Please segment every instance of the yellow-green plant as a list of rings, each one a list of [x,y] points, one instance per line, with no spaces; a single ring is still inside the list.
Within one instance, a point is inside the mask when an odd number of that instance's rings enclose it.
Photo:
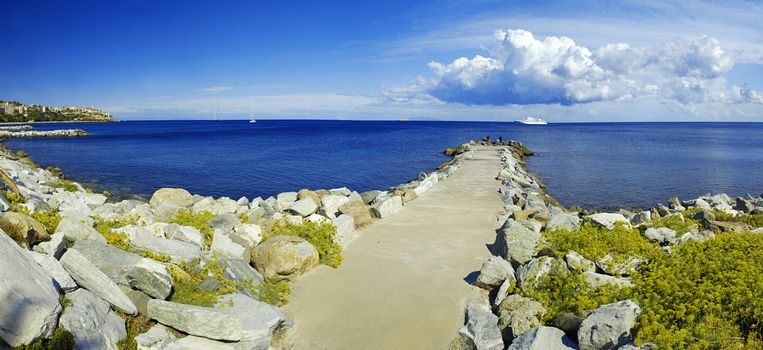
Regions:
[[[696,225],[696,227],[698,230],[701,226],[699,222],[693,219],[688,215],[674,214],[652,220],[646,223],[643,227],[650,228],[654,228],[665,227],[674,230],[678,234],[683,234],[689,232],[691,227]]]
[[[272,235],[285,235],[302,237],[314,246],[319,254],[321,263],[335,268],[341,264],[342,260],[342,249],[340,245],[335,242],[336,232],[336,227],[329,223],[304,222],[299,224],[292,223],[285,221],[280,221],[275,223],[272,229]]]
[[[290,287],[286,281],[280,281],[276,278],[270,277],[254,287],[255,294],[259,300],[275,306],[281,306],[286,305],[289,301],[288,296],[290,295],[291,291]]]
[[[130,316],[118,311],[117,312],[118,315],[125,320],[126,336],[125,338],[117,342],[117,348],[121,350],[138,350],[137,342],[135,338],[139,335],[148,331],[156,322],[150,319],[146,315]]]
[[[190,226],[200,230],[204,238],[204,245],[210,246],[213,239],[214,232],[210,227],[208,223],[209,220],[215,217],[214,214],[207,211],[195,212],[188,210],[181,210],[171,222],[184,226]]]
[[[125,234],[114,230],[118,228],[130,225],[136,225],[138,218],[135,216],[129,216],[112,219],[104,219],[98,216],[94,216],[95,224],[95,229],[105,237],[108,244],[109,244],[124,250],[129,250],[128,244],[129,240]]]
[[[611,229],[601,228],[594,224],[589,223],[581,226],[579,230],[574,231],[564,230],[547,230],[543,232],[548,247],[562,254],[571,251],[576,251],[588,259],[596,261],[609,254],[618,257],[639,257],[645,259],[654,259],[662,256],[659,245],[648,240],[642,236],[638,230],[618,223]]]
[[[39,210],[31,211],[26,207],[22,205],[17,205],[12,207],[12,210],[29,216],[31,217],[44,226],[49,234],[53,234],[58,225],[62,218],[60,214],[55,210]]]
[[[60,324],[49,338],[38,339],[29,344],[12,348],[12,350],[74,350],[76,345],[76,340],[73,334],[63,328]]]
[[[74,182],[67,180],[61,180],[57,182],[49,185],[51,186],[49,187],[56,188],[61,188],[68,192],[76,192],[80,189],[79,188]]]
[[[741,214],[734,216],[730,214],[723,211],[713,211],[714,216],[716,221],[731,222],[739,222],[747,224],[753,228],[763,227],[763,214]]]

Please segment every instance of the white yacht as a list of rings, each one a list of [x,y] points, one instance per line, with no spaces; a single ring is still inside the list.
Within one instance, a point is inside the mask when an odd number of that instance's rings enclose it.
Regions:
[[[547,125],[548,123],[544,120],[542,118],[529,117],[515,121],[519,123],[527,125]]]
[[[254,115],[254,110],[253,97],[251,103],[250,101],[251,119],[250,118],[249,123],[256,123],[255,114]]]

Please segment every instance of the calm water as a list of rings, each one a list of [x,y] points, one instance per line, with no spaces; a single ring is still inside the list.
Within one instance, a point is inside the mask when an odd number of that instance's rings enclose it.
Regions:
[[[88,137],[72,138],[11,140],[4,142],[13,150],[23,149],[40,164],[59,166],[71,179],[95,183],[103,189],[147,196],[160,187],[182,187],[199,194],[237,198],[263,196],[304,188],[329,188],[345,186],[356,190],[383,189],[409,180],[422,170],[430,170],[447,159],[441,152],[444,148],[487,135],[520,140],[537,153],[529,162],[531,169],[543,178],[551,194],[567,205],[576,204],[588,207],[649,206],[675,195],[684,198],[694,197],[710,192],[725,192],[731,195],[760,194],[763,190],[763,124],[743,123],[644,123],[554,124],[544,127],[519,125],[511,123],[425,122],[273,121],[263,120],[253,125],[245,121],[169,121],[38,125],[38,130],[71,127],[83,128],[92,134]]]

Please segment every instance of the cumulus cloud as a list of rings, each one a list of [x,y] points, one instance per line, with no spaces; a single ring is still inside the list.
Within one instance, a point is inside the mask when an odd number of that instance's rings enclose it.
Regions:
[[[755,91],[736,86],[728,88],[723,77],[733,66],[732,58],[722,49],[718,40],[707,36],[691,40],[679,38],[654,48],[633,47],[625,43],[609,44],[592,51],[567,37],[549,36],[540,40],[527,30],[495,31],[496,46],[487,49],[487,55],[477,55],[472,58],[461,57],[449,63],[430,62],[429,66],[433,74],[431,78],[420,78],[410,86],[385,91],[386,98],[393,101],[433,98],[442,101],[471,105],[552,104],[570,105],[600,101],[624,101],[651,98],[676,101],[683,104],[697,102],[746,103],[763,103],[763,97]]]

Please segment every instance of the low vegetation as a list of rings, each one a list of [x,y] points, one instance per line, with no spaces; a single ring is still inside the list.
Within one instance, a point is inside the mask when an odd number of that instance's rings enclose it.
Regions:
[[[190,226],[197,229],[202,233],[204,240],[204,244],[207,246],[211,246],[214,234],[214,232],[210,227],[208,223],[209,220],[215,217],[214,214],[207,211],[195,212],[188,210],[181,210],[171,222],[184,226]]]
[[[49,338],[45,339],[38,339],[29,344],[11,348],[13,350],[73,350],[76,346],[76,340],[73,334],[64,329],[63,327],[59,326]]]
[[[673,230],[680,235],[691,231],[693,226],[697,230],[701,227],[701,223],[691,218],[691,213],[684,214],[686,215],[678,214],[670,215],[652,220],[646,223],[643,227],[648,228],[654,228],[665,227]]]
[[[53,234],[58,225],[62,218],[57,210],[39,210],[31,211],[26,207],[22,205],[16,205],[11,208],[11,210],[27,215],[31,217],[44,226],[49,234]]]
[[[260,301],[276,306],[281,306],[286,305],[289,301],[288,297],[292,293],[289,284],[285,281],[279,281],[277,278],[271,277],[266,279],[261,283],[255,286],[254,289],[255,294]]]
[[[79,186],[73,182],[68,180],[59,180],[61,181],[51,184],[50,183],[50,187],[55,188],[61,188],[68,192],[76,192],[79,190]]]
[[[741,214],[734,216],[725,212],[721,211],[712,211],[716,221],[729,222],[739,222],[744,223],[748,225],[753,228],[763,227],[763,214]]]
[[[612,230],[601,228],[597,225],[589,223],[584,225],[578,231],[558,230],[547,230],[543,234],[548,247],[561,254],[571,251],[576,251],[588,259],[596,261],[609,254],[619,257],[628,256],[633,256],[645,259],[653,259],[662,256],[659,246],[642,236],[638,230],[618,223]]]
[[[149,319],[146,315],[130,316],[118,311],[117,312],[118,315],[125,320],[125,326],[127,334],[125,338],[116,343],[119,350],[138,350],[138,345],[135,338],[139,335],[148,331],[156,322]]]
[[[116,231],[116,229],[126,226],[136,224],[138,218],[134,216],[123,217],[115,219],[106,219],[96,216],[95,218],[95,229],[105,237],[108,244],[124,250],[129,250],[128,244],[129,240],[127,236],[120,232]]]
[[[342,246],[335,242],[336,232],[336,227],[329,223],[325,223],[305,222],[298,224],[291,223],[286,221],[280,221],[275,223],[270,231],[270,236],[281,235],[296,236],[304,238],[316,248],[319,254],[321,263],[336,268],[341,265],[342,259]],[[269,236],[264,238],[266,240]]]

